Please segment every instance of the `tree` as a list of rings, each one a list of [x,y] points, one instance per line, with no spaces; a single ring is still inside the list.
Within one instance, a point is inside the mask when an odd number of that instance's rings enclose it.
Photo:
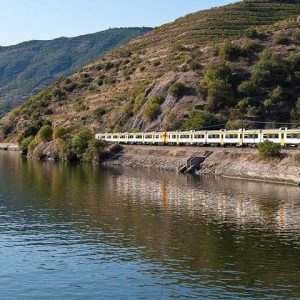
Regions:
[[[62,127],[56,127],[53,132],[52,137],[54,139],[63,138],[68,132],[68,130],[66,128]]]

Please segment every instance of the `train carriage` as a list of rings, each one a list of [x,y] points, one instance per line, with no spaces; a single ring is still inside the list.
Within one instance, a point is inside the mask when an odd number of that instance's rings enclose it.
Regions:
[[[291,130],[287,130],[285,134],[285,145],[288,146],[300,146],[300,129],[289,129]]]
[[[224,131],[223,134],[224,137],[223,140],[224,145],[231,145],[242,146],[243,144],[243,131],[241,128],[240,130],[236,130]]]

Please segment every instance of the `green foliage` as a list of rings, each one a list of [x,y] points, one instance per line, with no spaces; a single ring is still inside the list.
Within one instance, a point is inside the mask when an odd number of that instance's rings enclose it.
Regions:
[[[232,85],[222,80],[217,80],[209,84],[208,89],[208,93],[206,109],[212,112],[216,112],[221,109],[227,106],[231,106],[233,102],[233,96]]]
[[[149,104],[146,108],[143,114],[143,115],[146,120],[152,121],[157,118],[160,112],[160,105],[157,103],[149,103]]]
[[[242,52],[241,48],[235,44],[231,42],[226,42],[224,46],[223,47],[219,49],[219,55],[224,58],[228,60],[236,60],[241,56]]]
[[[205,129],[211,126],[216,126],[216,125],[224,123],[225,119],[224,118],[205,111],[199,111],[193,110],[190,114],[182,126],[182,129],[187,130],[200,130]]]
[[[281,155],[281,146],[270,141],[267,140],[262,143],[259,144],[258,147],[259,152],[262,156],[266,158],[275,157],[280,157]]]
[[[251,96],[256,94],[258,89],[257,85],[252,81],[250,79],[249,81],[245,81],[240,84],[237,89],[240,94],[246,96]]]
[[[64,127],[56,127],[53,131],[52,137],[54,140],[57,139],[63,139],[68,132],[68,129]]]
[[[277,84],[286,80],[288,73],[288,68],[287,64],[279,55],[268,52],[264,52],[262,55],[260,60],[253,67],[251,76],[253,81],[258,84],[264,84],[268,85]]]
[[[94,136],[90,129],[83,129],[74,135],[71,141],[72,145],[72,147],[75,153],[77,158],[80,160],[82,157],[88,146],[90,140],[94,138]]]
[[[34,138],[33,136],[29,136],[21,140],[20,145],[20,150],[22,155],[26,156],[28,152],[29,148],[29,144],[30,145]]]
[[[37,139],[37,141],[44,142],[50,141],[52,140],[52,136],[53,132],[52,127],[49,125],[43,125],[38,132],[36,137]]]
[[[169,87],[168,92],[168,94],[174,97],[178,97],[182,96],[182,95],[184,92],[185,88],[185,84],[183,82],[179,81],[178,81],[174,83]]]
[[[236,130],[240,129],[244,127],[243,121],[241,120],[229,120],[226,124],[226,129],[231,130]]]
[[[104,147],[104,143],[102,141],[94,140],[96,139],[91,139],[88,143],[88,144],[87,148],[82,156],[82,161],[89,162],[98,163],[100,159],[100,149]]]
[[[204,81],[206,85],[209,85],[217,80],[221,80],[225,82],[230,83],[232,82],[232,70],[230,66],[228,64],[224,63],[220,62],[222,63],[215,63],[208,66],[205,72],[204,77]]]
[[[275,43],[278,45],[289,45],[291,41],[290,41],[289,37],[288,37],[282,33],[278,34],[275,38]]]

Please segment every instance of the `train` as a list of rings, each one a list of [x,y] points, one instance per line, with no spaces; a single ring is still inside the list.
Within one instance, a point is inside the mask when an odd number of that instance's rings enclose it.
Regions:
[[[124,144],[164,145],[183,145],[206,146],[237,146],[241,147],[245,146],[254,147],[267,140],[279,144],[283,147],[300,147],[300,129],[278,128],[280,129],[254,129],[248,130],[244,129],[234,130],[229,130],[223,129],[219,130],[197,131],[193,130],[189,131],[153,132],[137,132],[115,133],[99,133],[95,136],[97,140],[103,140],[109,142]]]

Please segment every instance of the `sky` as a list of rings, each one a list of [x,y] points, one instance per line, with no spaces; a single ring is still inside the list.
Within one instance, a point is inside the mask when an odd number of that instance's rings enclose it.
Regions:
[[[234,2],[234,0],[0,0],[0,45],[4,46],[16,44],[25,41],[36,39],[42,40],[51,39],[63,36],[68,37],[91,33],[115,27],[127,27],[144,26],[155,27],[174,20],[189,13],[208,8],[223,5]]]

